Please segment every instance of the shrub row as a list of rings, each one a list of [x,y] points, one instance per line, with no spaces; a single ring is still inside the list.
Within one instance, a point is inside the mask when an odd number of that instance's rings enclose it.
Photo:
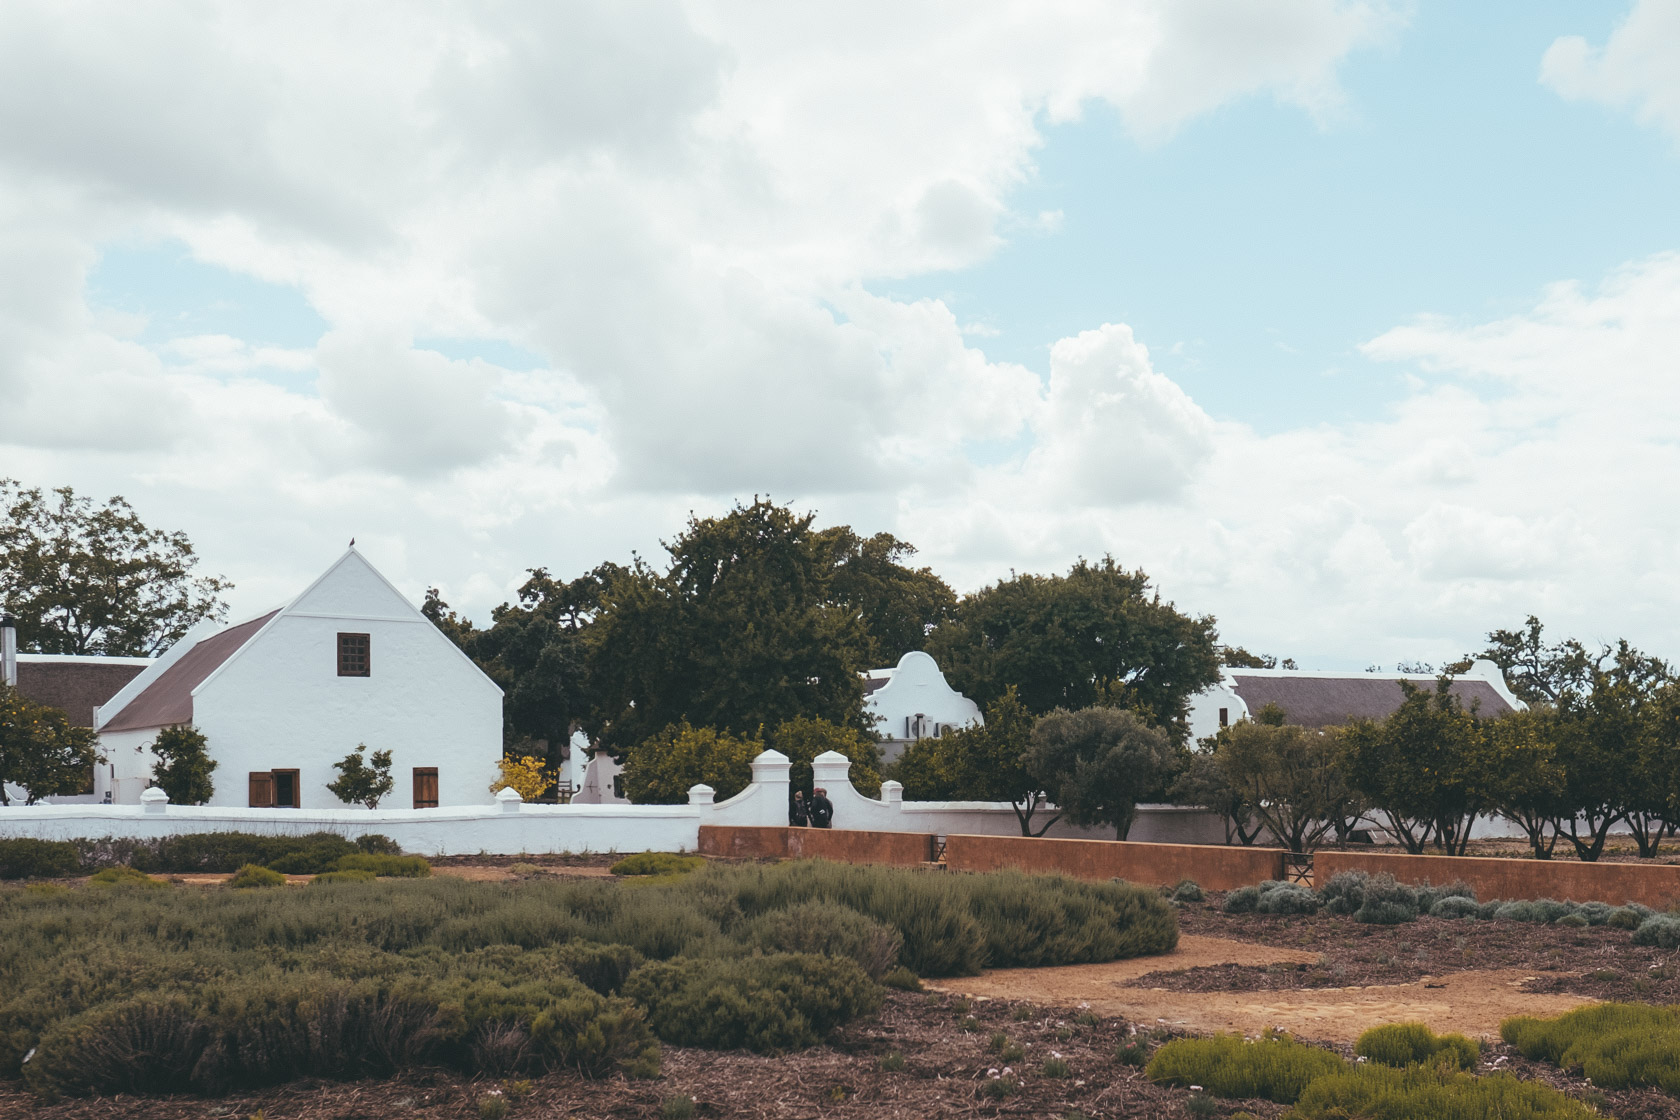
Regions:
[[[1606,1003],[1580,1008],[1551,1020],[1523,1017],[1509,1019],[1501,1025],[1501,1037],[1528,1058],[1547,1061],[1567,1069],[1578,1069],[1598,1087],[1608,1089],[1652,1087],[1680,1096],[1680,1009],[1647,1005]]]
[[[246,865],[266,866],[286,874],[312,874],[325,871],[346,857],[364,855],[401,855],[395,842],[381,835],[367,835],[352,841],[333,833],[316,833],[297,836],[267,836],[234,831],[179,835],[153,840],[109,838],[50,841],[27,838],[0,839],[0,880],[63,878],[123,865],[152,874],[231,873]]]
[[[1171,948],[1177,937],[1172,908],[1153,890],[1016,874],[936,876],[913,870],[802,864],[713,868],[631,889],[608,882],[471,883],[451,878],[398,881],[351,870],[322,874],[309,891],[234,891],[13,889],[0,896],[0,1076],[23,1072],[41,1093],[221,1090],[291,1076],[363,1076],[415,1062],[443,1062],[490,1074],[562,1065],[587,1071],[644,1068],[651,1039],[778,1052],[810,1044],[881,1000],[875,976],[910,989],[918,982],[904,965],[975,969],[992,960],[1055,963],[1102,960]],[[245,877],[268,880],[278,874],[253,864]],[[145,875],[126,869],[109,877],[139,882]],[[227,1054],[273,1053],[236,1061]]]
[[[1373,876],[1361,870],[1337,873],[1316,891],[1299,884],[1269,881],[1228,892],[1222,906],[1229,913],[1310,914],[1323,910],[1369,924],[1400,924],[1424,915],[1449,919],[1497,919],[1582,927],[1602,925],[1637,930],[1636,943],[1668,948],[1680,947],[1680,919],[1661,916],[1634,902],[1618,908],[1602,902],[1574,903],[1547,899],[1477,902],[1474,889],[1461,881],[1443,886],[1402,884],[1386,873]]]
[[[1199,1087],[1219,1097],[1260,1098],[1295,1106],[1290,1115],[1305,1120],[1344,1120],[1349,1117],[1427,1117],[1434,1120],[1586,1120],[1598,1114],[1582,1103],[1542,1085],[1521,1081],[1503,1073],[1479,1078],[1459,1071],[1476,1063],[1476,1045],[1458,1034],[1438,1037],[1421,1024],[1401,1024],[1365,1031],[1355,1049],[1370,1062],[1353,1066],[1334,1054],[1270,1032],[1255,1041],[1234,1035],[1176,1040],[1158,1048],[1145,1073],[1157,1083]]]

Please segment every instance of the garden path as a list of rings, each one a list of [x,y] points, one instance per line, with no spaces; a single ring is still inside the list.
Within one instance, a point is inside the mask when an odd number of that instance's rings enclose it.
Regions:
[[[1537,974],[1521,970],[1462,971],[1403,984],[1370,987],[1186,992],[1130,986],[1130,982],[1148,973],[1222,964],[1258,966],[1316,962],[1317,954],[1216,938],[1184,935],[1175,953],[1095,965],[989,971],[981,976],[943,980],[937,988],[973,997],[1023,1000],[1043,1004],[1087,1005],[1098,1014],[1123,1017],[1134,1022],[1200,1032],[1233,1031],[1255,1034],[1271,1026],[1314,1041],[1351,1042],[1366,1028],[1384,1023],[1421,1020],[1438,1032],[1455,1031],[1475,1037],[1497,1038],[1500,1021],[1516,1015],[1554,1016],[1593,1000],[1568,993],[1535,993],[1524,988]]]

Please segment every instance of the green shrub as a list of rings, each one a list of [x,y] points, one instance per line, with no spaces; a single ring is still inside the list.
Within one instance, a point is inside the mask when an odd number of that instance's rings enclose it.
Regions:
[[[338,861],[347,856],[360,853],[358,847],[343,837],[331,834],[316,834],[310,838],[310,843],[290,850],[267,862],[266,866],[273,870],[290,875],[311,875],[323,873],[334,869]]]
[[[1040,1071],[1042,1076],[1050,1078],[1066,1078],[1071,1076],[1072,1070],[1071,1066],[1065,1059],[1058,1057],[1053,1057],[1043,1063]]]
[[[1262,891],[1255,908],[1257,913],[1273,915],[1305,915],[1317,913],[1321,906],[1319,898],[1310,888],[1294,883],[1280,883]]]
[[[1615,908],[1608,904],[1601,901],[1591,901],[1577,905],[1575,915],[1581,917],[1587,925],[1598,926],[1606,924]]]
[[[736,960],[683,959],[650,963],[632,973],[625,985],[625,994],[647,1009],[654,1032],[666,1042],[720,1049],[748,1049],[764,1053],[779,1053],[816,1044],[835,1027],[879,1007],[880,991],[853,961],[802,954],[777,954]]]
[[[881,978],[881,982],[884,986],[904,991],[917,992],[922,990],[923,986],[916,974],[901,965],[891,969]]]
[[[1493,914],[1497,919],[1543,924],[1550,924],[1573,913],[1576,907],[1571,903],[1547,899],[1510,901],[1500,906]]]
[[[125,887],[158,888],[166,887],[168,883],[126,866],[118,866],[101,870],[89,878],[89,885],[100,887]]]
[[[49,841],[30,838],[0,839],[0,880],[63,878],[77,875],[81,866],[76,845],[68,842]]]
[[[1435,1120],[1594,1120],[1600,1115],[1585,1104],[1538,1083],[1522,1081],[1502,1073],[1481,1078],[1424,1066],[1399,1069],[1370,1064],[1344,1069],[1316,1079],[1303,1091],[1292,1115],[1302,1120],[1344,1120],[1349,1117],[1424,1118]]]
[[[612,874],[623,876],[643,876],[685,874],[703,867],[706,862],[702,856],[663,852],[642,852],[630,855],[613,864],[610,869]]]
[[[604,944],[577,939],[555,948],[556,961],[591,990],[602,995],[618,994],[631,973],[646,962],[643,954],[628,946],[616,944]]]
[[[1325,907],[1330,913],[1344,916],[1354,914],[1363,905],[1364,887],[1370,876],[1364,871],[1345,871],[1332,876],[1318,892]]]
[[[900,1072],[905,1069],[906,1063],[902,1053],[895,1050],[882,1057],[879,1063],[879,1068],[884,1072]]]
[[[1556,925],[1568,928],[1587,928],[1591,924],[1586,917],[1577,912],[1566,915],[1556,920]]]
[[[1461,880],[1456,880],[1444,886],[1434,886],[1427,882],[1415,888],[1417,904],[1420,914],[1431,912],[1435,904],[1446,898],[1460,898],[1472,902],[1476,902],[1476,894],[1473,887]]]
[[[1180,881],[1170,892],[1170,901],[1177,903],[1200,902],[1205,900],[1205,893],[1196,881],[1187,878]]]
[[[385,854],[359,853],[346,855],[336,860],[329,870],[346,871],[368,871],[381,878],[425,878],[431,876],[431,866],[424,858],[417,856],[404,856]]]
[[[1313,1080],[1344,1069],[1345,1063],[1333,1053],[1297,1042],[1286,1035],[1270,1033],[1257,1040],[1246,1040],[1240,1034],[1176,1040],[1159,1047],[1145,1069],[1146,1076],[1157,1083],[1181,1086],[1199,1085],[1212,1094],[1229,1098],[1261,1098],[1292,1105]]]
[[[1397,882],[1391,875],[1381,874],[1367,879],[1363,885],[1361,905],[1353,914],[1354,921],[1368,924],[1393,925],[1415,920],[1419,914],[1418,897],[1415,888]]]
[[[279,887],[286,884],[286,877],[278,872],[251,863],[240,869],[226,881],[230,888],[241,889]]]
[[[1222,906],[1227,913],[1256,913],[1280,915],[1316,913],[1322,904],[1317,894],[1303,885],[1273,880],[1270,880],[1229,891]]]
[[[342,871],[328,871],[317,874],[310,881],[310,886],[335,883],[363,883],[374,882],[377,878],[372,871],[358,870],[344,870]]]
[[[1529,1059],[1547,1061],[1567,1069],[1577,1069],[1601,1089],[1652,1087],[1680,1096],[1680,1009],[1646,1005],[1606,1003],[1582,1007],[1550,1020],[1519,1016],[1501,1024],[1501,1037]]]
[[[1655,947],[1666,950],[1670,950],[1680,947],[1680,919],[1664,915],[1653,915],[1645,919],[1635,930],[1632,937],[1632,944],[1644,947]]]
[[[665,1098],[661,1103],[660,1114],[661,1120],[690,1120],[696,1114],[696,1102],[692,1096],[679,1094]]]
[[[1505,904],[1499,900],[1491,900],[1479,903],[1476,917],[1483,920],[1491,920],[1495,918],[1499,909]]]
[[[744,941],[750,946],[765,952],[794,952],[849,957],[872,978],[878,980],[896,965],[903,939],[897,930],[874,920],[841,903],[812,900],[762,914],[747,924]]]
[[[45,1096],[133,1093],[173,1093],[190,1086],[191,1074],[209,1040],[209,1031],[183,995],[162,996],[147,993],[55,1022],[42,1036],[30,1060],[22,1066],[27,1086]]]
[[[1415,1064],[1442,1065],[1451,1069],[1473,1070],[1479,1059],[1479,1046],[1462,1034],[1437,1035],[1424,1023],[1387,1024],[1369,1029],[1360,1035],[1355,1046],[1355,1054],[1387,1066],[1403,1067]]]
[[[1457,896],[1446,896],[1437,901],[1428,909],[1428,914],[1433,917],[1449,919],[1460,919],[1478,917],[1481,906],[1474,899]]]
[[[1115,1060],[1122,1064],[1137,1067],[1144,1067],[1149,1061],[1149,1048],[1146,1042],[1139,1038],[1133,1038],[1117,1046]]]
[[[1606,919],[1606,924],[1613,928],[1624,930],[1636,930],[1644,920],[1644,916],[1631,907],[1625,906],[1611,910]]]

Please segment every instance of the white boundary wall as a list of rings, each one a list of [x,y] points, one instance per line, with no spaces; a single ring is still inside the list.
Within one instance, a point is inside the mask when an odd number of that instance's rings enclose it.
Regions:
[[[754,760],[752,782],[737,796],[716,804],[709,786],[693,787],[688,805],[524,804],[511,789],[497,795],[497,805],[386,810],[344,809],[302,810],[168,805],[161,790],[147,789],[140,805],[70,804],[15,805],[0,810],[0,838],[27,837],[55,840],[102,837],[156,839],[176,834],[239,831],[282,836],[329,830],[352,838],[373,832],[391,837],[407,851],[424,855],[677,851],[696,849],[700,825],[786,826],[790,762],[778,752],[768,750]],[[1020,835],[1016,814],[1006,802],[904,802],[897,782],[884,783],[881,800],[868,798],[849,785],[849,760],[831,751],[814,761],[816,784],[825,787],[836,807],[834,828],[948,834]],[[1224,833],[1218,816],[1205,811],[1172,806],[1141,806],[1129,839],[1159,842],[1221,843]],[[1113,839],[1111,829],[1087,830],[1056,825],[1047,836]]]

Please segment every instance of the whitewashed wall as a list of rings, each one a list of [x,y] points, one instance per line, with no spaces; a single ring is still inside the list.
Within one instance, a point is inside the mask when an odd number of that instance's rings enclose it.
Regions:
[[[695,849],[700,825],[786,826],[790,763],[778,752],[766,751],[754,761],[752,783],[737,796],[715,804],[710,787],[695,786],[688,805],[646,806],[619,804],[523,804],[512,790],[504,790],[491,806],[461,806],[432,809],[257,809],[229,806],[170,806],[156,789],[142,794],[142,805],[47,804],[0,809],[0,837],[28,836],[45,839],[114,837],[152,839],[175,834],[234,830],[287,836],[327,830],[352,838],[376,832],[393,838],[407,851],[425,855],[678,851]],[[866,797],[849,785],[847,758],[829,751],[814,762],[817,783],[826,787],[836,806],[835,828],[949,834],[1020,835],[1016,817],[1009,804],[976,802],[903,802],[898,783],[885,783],[882,801]],[[1130,839],[1161,842],[1220,843],[1224,834],[1214,814],[1170,806],[1142,806]],[[1112,829],[1086,830],[1058,824],[1048,836],[1113,839]]]

